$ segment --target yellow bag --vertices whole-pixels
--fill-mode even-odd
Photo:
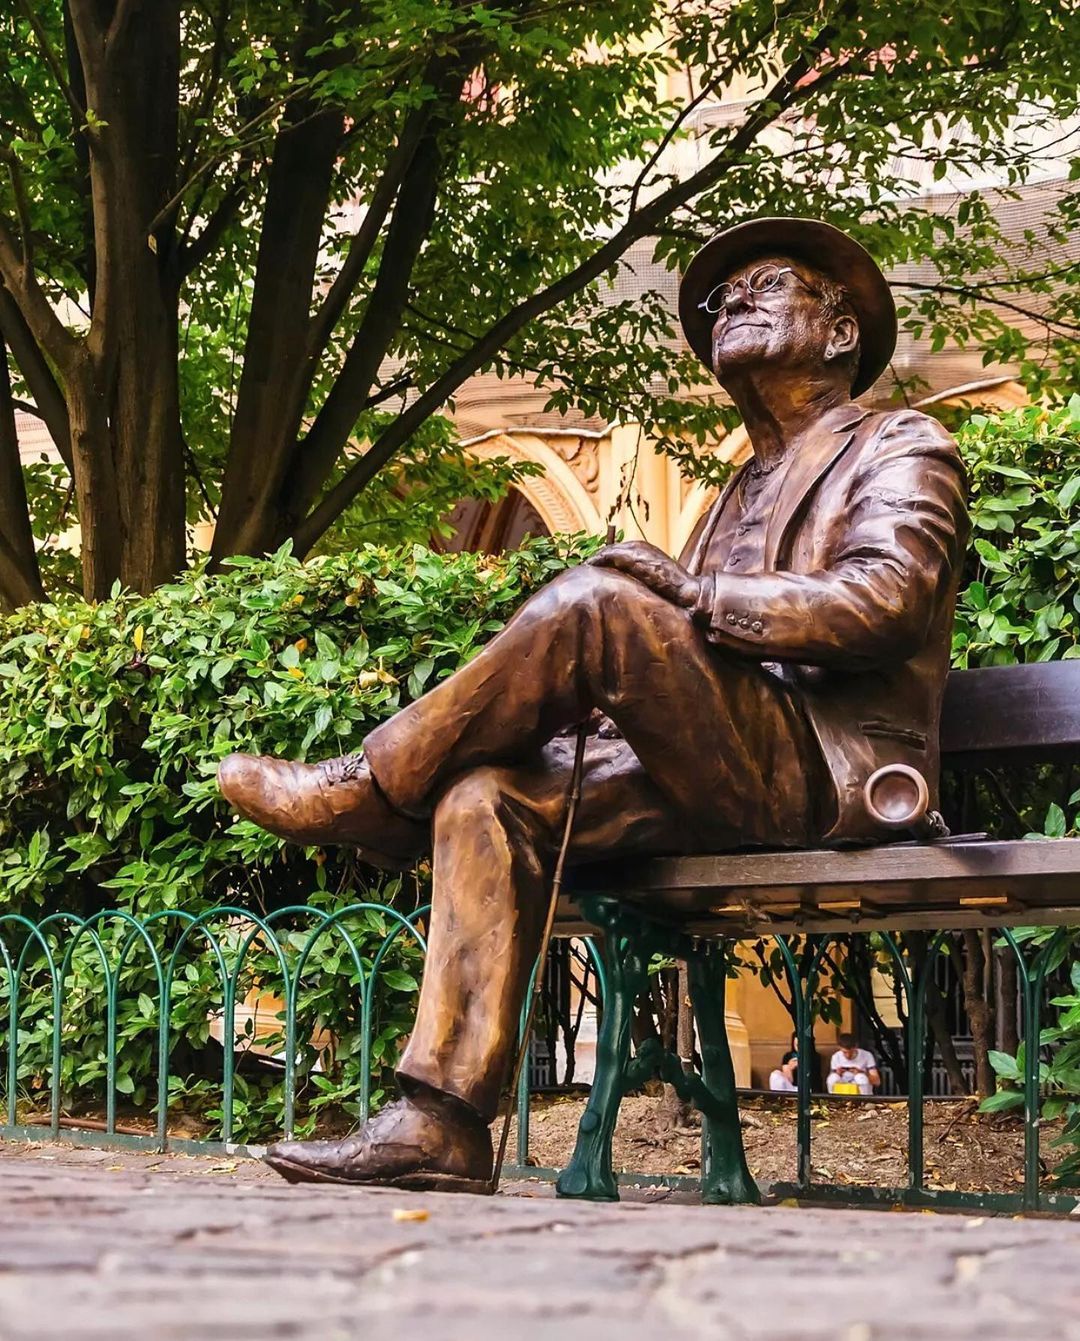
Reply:
[[[835,1095],[857,1095],[861,1092],[859,1086],[853,1082],[838,1082],[834,1085],[832,1093]]]

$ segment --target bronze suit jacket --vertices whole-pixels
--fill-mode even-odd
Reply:
[[[712,509],[686,563],[692,573],[707,569],[695,617],[718,648],[757,660],[782,679],[803,706],[835,789],[835,808],[826,842],[881,838],[865,807],[861,791],[869,774],[884,763],[905,762],[924,772],[936,805],[939,764],[938,731],[957,589],[968,531],[964,470],[954,441],[938,422],[913,410],[868,412],[855,405],[832,414],[788,466],[765,534],[763,572],[738,574],[722,571],[722,558],[710,544],[741,477],[738,471]]]

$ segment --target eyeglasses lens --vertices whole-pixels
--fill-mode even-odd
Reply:
[[[767,292],[775,287],[784,271],[774,265],[766,265],[756,269],[746,280],[739,280],[734,283],[724,282],[713,288],[699,307],[710,315],[717,315],[725,307],[729,297],[737,285],[742,284],[752,293],[759,294]]]

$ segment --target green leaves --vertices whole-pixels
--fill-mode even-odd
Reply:
[[[999,1051],[991,1050],[988,1054],[988,1058],[997,1076],[1005,1080],[1018,1082],[1022,1079],[1017,1060],[1010,1055]]]
[[[972,415],[958,434],[971,479],[971,509],[974,531],[973,550],[967,566],[968,580],[961,590],[954,634],[954,665],[973,666],[1080,656],[1080,397],[1075,397],[1053,410],[1037,405],[997,416]]]
[[[476,653],[533,589],[598,547],[595,539],[538,540],[507,556],[436,555],[421,547],[366,548],[298,564],[286,548],[267,560],[244,560],[213,577],[201,566],[145,599],[124,592],[97,605],[69,596],[0,619],[0,886],[7,912],[28,916],[115,906],[145,919],[157,915],[155,935],[175,930],[174,912],[197,915],[220,903],[247,905],[263,914],[299,903],[330,913],[361,897],[412,908],[424,894],[426,872],[407,888],[362,865],[347,851],[298,850],[247,822],[235,823],[216,788],[216,763],[232,749],[314,760],[356,749],[373,726]],[[322,1057],[321,1102],[354,1106],[362,1061],[357,1015],[359,997],[374,954],[392,924],[379,910],[348,921],[360,971],[340,932],[324,934],[310,952],[299,997],[304,1067]],[[100,966],[88,937],[73,956],[65,1013],[64,1101],[102,1102],[107,1001]],[[134,1102],[154,1088],[157,984],[140,942],[128,956],[119,985],[120,1093]],[[216,959],[203,937],[192,936],[174,983],[174,1031],[205,1072],[220,1068],[220,1045],[209,1043],[211,1017],[222,1008]],[[376,1090],[387,1088],[400,1037],[410,1028],[419,974],[419,953],[403,935],[383,958],[374,988],[373,1069]],[[256,1140],[280,1128],[280,1073],[237,1076],[239,1136]],[[238,1004],[255,985],[268,996],[283,994],[278,961],[265,942],[255,942],[240,977]],[[221,1117],[217,1083],[181,1076],[177,1093],[210,1124]],[[24,985],[21,1008],[26,1025],[51,1018],[49,977],[39,968]],[[51,1037],[46,1026],[21,1046],[20,1065],[29,1073],[48,1071]],[[239,952],[241,929],[227,921],[211,931],[231,966]],[[277,1008],[251,1028],[259,1043],[281,1052]],[[98,929],[113,963],[129,930],[118,922]],[[294,963],[309,939],[310,918],[300,931],[282,934],[286,956]],[[335,1040],[332,1056],[304,1040],[328,1034]],[[0,1014],[7,982],[0,974]]]

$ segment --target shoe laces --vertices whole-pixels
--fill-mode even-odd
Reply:
[[[336,785],[356,780],[361,776],[364,770],[363,756],[359,753],[354,753],[324,761],[320,766],[325,780],[332,785]]]

